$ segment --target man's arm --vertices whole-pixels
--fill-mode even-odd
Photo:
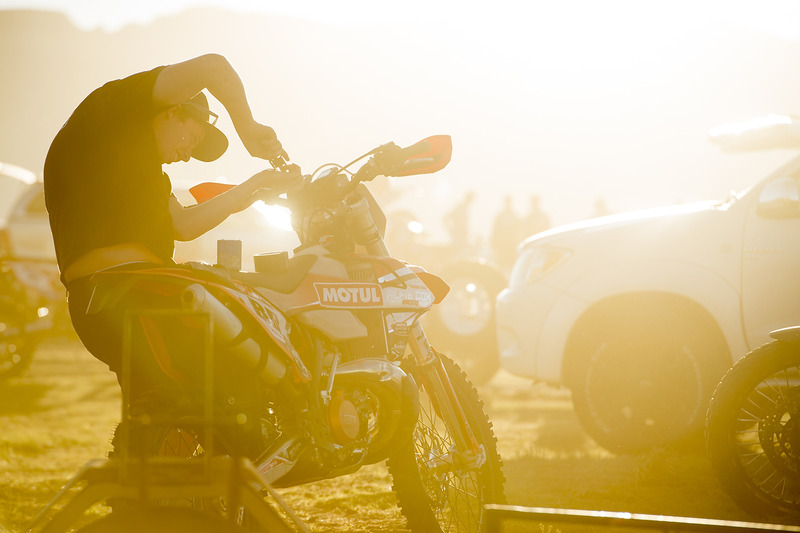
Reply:
[[[153,87],[153,101],[158,106],[178,105],[190,99],[203,89],[207,89],[225,108],[230,116],[240,138],[250,154],[255,157],[270,159],[284,152],[273,129],[254,120],[241,78],[225,57],[218,54],[208,54],[167,66],[159,74]]]
[[[194,206],[184,207],[173,195],[170,199],[169,209],[173,224],[173,236],[176,241],[187,241],[195,239],[220,224],[231,214],[246,208],[256,200],[255,193],[263,189],[270,189],[280,194],[303,178],[296,172],[284,172],[272,170],[266,170],[256,174],[244,182],[215,197]]]

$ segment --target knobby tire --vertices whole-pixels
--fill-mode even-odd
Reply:
[[[706,421],[706,438],[707,452],[713,469],[723,488],[741,508],[757,517],[800,520],[800,381],[800,346],[775,340],[751,352],[737,362],[727,373],[719,384],[710,403]]]
[[[490,503],[505,503],[504,476],[492,425],[484,411],[483,406],[475,388],[455,362],[445,356],[440,356],[471,428],[476,438],[485,449],[486,461],[478,470],[467,472],[461,475],[451,470],[436,473],[426,465],[428,461],[449,452],[453,445],[452,436],[434,410],[425,393],[424,389],[420,389],[420,415],[413,437],[406,439],[389,458],[388,467],[393,479],[393,489],[409,527],[414,533],[441,532],[476,533],[481,530],[483,519],[483,505]],[[421,383],[420,379],[415,375],[416,382]],[[418,371],[411,368],[412,375]]]

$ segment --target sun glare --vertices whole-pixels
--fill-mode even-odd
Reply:
[[[258,211],[264,218],[268,224],[279,229],[287,231],[292,231],[291,218],[289,209],[281,206],[271,205],[267,204],[262,201],[258,201],[251,206]]]
[[[416,221],[410,221],[407,226],[409,231],[415,234],[420,234],[423,232],[424,228],[422,224],[420,222]]]

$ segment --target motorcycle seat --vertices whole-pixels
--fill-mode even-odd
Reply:
[[[294,256],[288,260],[288,268],[276,271],[258,272],[231,272],[232,278],[252,286],[265,288],[271,290],[284,294],[288,294],[294,292],[300,284],[316,261],[317,256],[309,254]]]

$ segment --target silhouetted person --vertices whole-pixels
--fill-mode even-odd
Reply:
[[[450,212],[446,214],[443,223],[450,237],[451,245],[461,248],[465,248],[469,246],[469,225],[470,209],[474,196],[473,191],[468,191],[463,198]]]
[[[490,237],[490,243],[497,262],[503,269],[510,270],[516,258],[516,248],[523,236],[520,230],[520,219],[514,211],[513,206],[513,200],[511,196],[505,196],[502,208],[495,218],[493,224]]]
[[[594,207],[594,217],[600,217],[609,215],[611,212],[607,207],[605,201],[602,197],[598,197],[595,202]]]
[[[537,195],[531,195],[529,210],[522,220],[522,225],[524,236],[524,238],[546,230],[550,228],[550,221],[549,217],[542,209],[540,203],[540,197]]]

